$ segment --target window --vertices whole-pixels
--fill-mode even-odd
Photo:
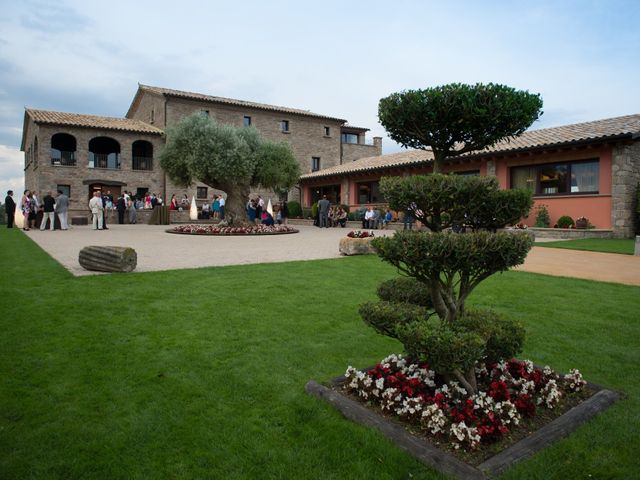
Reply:
[[[289,132],[289,121],[287,120],[282,120],[280,123],[282,133],[283,132]]]
[[[95,137],[89,141],[88,166],[90,168],[120,169],[120,144],[114,139],[107,137]]]
[[[324,129],[324,136],[325,136],[329,137],[330,135],[330,127],[325,126]]]
[[[155,118],[155,112],[153,108],[152,107],[150,114],[150,123],[153,124],[155,119],[154,116]]]
[[[526,188],[532,190],[535,195],[561,195],[585,193],[599,193],[599,160],[587,160],[585,161],[528,166],[511,168],[511,188]]]
[[[381,192],[379,188],[379,181],[373,181],[369,182],[357,183],[358,199],[358,204],[377,203],[384,203],[385,199]]]
[[[243,119],[243,125],[246,127],[248,127],[252,125],[252,121],[251,116],[244,116]]]
[[[76,150],[76,139],[71,135],[64,133],[56,133],[51,138],[51,164],[55,166],[75,166],[76,164],[75,154]]]
[[[56,190],[56,191],[60,191],[69,198],[70,198],[70,185],[64,185],[58,184]]]
[[[132,170],[140,170],[153,171],[153,146],[150,142],[142,140],[137,140],[132,143]]]
[[[320,170],[320,157],[312,157],[312,171],[316,171]]]
[[[141,199],[143,199],[148,191],[149,191],[149,188],[145,187],[138,187],[136,190],[136,198]]]
[[[209,118],[209,110],[204,110],[204,109],[200,111],[200,114],[202,117]]]
[[[341,135],[342,143],[351,144],[358,144],[359,142],[359,135],[354,133],[342,133]]]
[[[196,195],[197,199],[207,199],[208,195],[208,188],[206,187],[197,187],[197,193]]]

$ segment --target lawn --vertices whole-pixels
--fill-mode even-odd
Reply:
[[[11,479],[159,479],[175,478],[268,479],[442,479],[377,433],[347,421],[327,405],[303,392],[309,378],[324,381],[344,372],[347,365],[366,366],[401,348],[399,343],[376,334],[357,317],[357,304],[373,297],[377,282],[394,276],[394,270],[372,256],[331,260],[74,278],[18,230],[0,229],[0,333],[0,477]],[[640,467],[637,427],[640,423],[640,380],[636,371],[640,361],[640,288],[514,272],[492,277],[478,288],[469,301],[519,317],[527,326],[528,335],[523,356],[564,371],[577,366],[588,380],[626,392],[626,398],[566,439],[505,473],[507,479],[633,478]]]
[[[570,240],[546,242],[536,242],[534,246],[557,248],[562,248],[576,250],[583,250],[599,252],[633,255],[634,251],[635,239],[578,239],[576,240]]]

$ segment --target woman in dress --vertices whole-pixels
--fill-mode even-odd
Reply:
[[[214,219],[218,219],[219,218],[220,208],[219,198],[218,196],[214,196],[214,200],[212,206],[213,213],[213,217]]]
[[[151,209],[151,197],[149,193],[147,193],[149,192],[145,193],[144,202],[144,209]]]
[[[171,198],[170,205],[170,210],[178,210],[178,202],[175,194],[173,194]]]
[[[29,218],[31,211],[31,206],[30,191],[25,189],[23,196],[21,200],[21,210],[24,218],[23,221],[23,230],[28,231],[30,226],[30,222]]]

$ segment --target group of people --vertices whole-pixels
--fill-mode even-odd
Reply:
[[[225,208],[226,200],[222,194],[212,196],[211,202],[205,202],[201,207],[201,214],[203,219],[214,219],[225,220]],[[174,194],[172,197],[170,209],[175,210],[182,209],[184,210],[189,208],[189,203],[187,195],[185,194],[179,206]]]
[[[322,199],[317,202],[317,215],[314,221],[314,225],[323,228],[335,227],[339,226],[344,228],[348,220],[348,212],[341,206],[332,206],[325,194]],[[389,223],[393,221],[393,213],[387,208],[383,214],[372,206],[369,206],[362,216],[362,229],[378,229],[376,228],[386,229]]]
[[[92,197],[89,202],[89,208],[92,214],[92,224],[94,230],[107,230],[107,219],[112,211],[117,211],[119,224],[124,224],[125,213],[128,211],[129,224],[133,224],[137,223],[137,210],[143,208],[143,201],[141,198],[134,196],[132,192],[123,191],[115,199],[109,190],[104,194],[99,190],[95,190]]]
[[[255,198],[250,198],[247,203],[246,206],[247,215],[249,223],[260,224],[271,226],[277,223],[279,225],[284,224],[288,224],[289,212],[288,206],[286,201],[279,204],[276,208],[276,217],[274,218],[271,212],[266,209],[264,199],[259,195]]]
[[[379,227],[382,229],[386,229],[389,223],[393,221],[393,215],[389,208],[385,209],[384,214],[381,214],[380,210],[372,208],[374,206],[369,206],[364,214],[362,221],[363,229],[376,229]]]
[[[40,230],[45,230],[48,222],[50,230],[54,230],[56,214],[59,220],[61,230],[68,230],[68,218],[69,198],[59,189],[54,197],[51,191],[47,191],[44,197],[41,200],[35,191],[25,190],[18,206],[13,198],[13,191],[9,190],[5,199],[5,210],[7,217],[7,228],[13,228],[15,221],[15,214],[16,208],[19,208],[23,216],[23,230],[27,231],[36,227],[40,212],[42,214],[39,226]]]

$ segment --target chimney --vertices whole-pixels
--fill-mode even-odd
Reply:
[[[377,148],[379,156],[380,155],[382,155],[382,137],[373,137],[373,145]]]

